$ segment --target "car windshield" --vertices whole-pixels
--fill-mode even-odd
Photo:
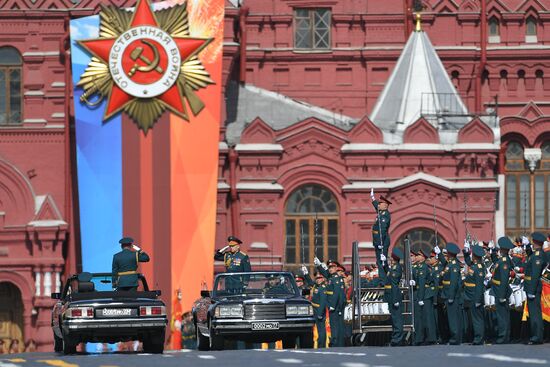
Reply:
[[[271,272],[263,272],[261,273],[242,273],[222,274],[217,276],[215,283],[213,296],[217,297],[224,296],[251,295],[266,296],[294,296],[298,293],[294,278],[289,273]]]
[[[75,278],[71,279],[67,292],[68,294],[77,293],[102,292],[105,291],[113,291],[112,279],[112,275],[107,273],[98,274],[86,273],[81,273]],[[137,291],[144,291],[144,286],[142,280],[139,277]]]

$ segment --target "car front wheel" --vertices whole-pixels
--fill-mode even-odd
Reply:
[[[208,351],[210,348],[209,338],[205,337],[200,331],[198,325],[195,325],[196,332],[197,348],[200,351]]]
[[[210,333],[209,344],[210,350],[223,350],[224,348],[224,339],[222,336],[216,335],[212,329],[210,329]]]
[[[76,352],[76,348],[78,344],[71,340],[69,336],[68,335],[64,335],[62,339],[62,349],[64,354],[66,355],[75,354]]]

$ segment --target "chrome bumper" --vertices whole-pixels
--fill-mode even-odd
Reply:
[[[68,331],[73,330],[103,329],[138,328],[142,329],[155,328],[164,328],[167,324],[167,319],[163,318],[157,318],[137,319],[69,319],[63,321],[63,328]]]

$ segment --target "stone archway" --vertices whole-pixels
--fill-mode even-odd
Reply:
[[[4,342],[4,347],[7,352],[13,339],[19,342],[19,351],[23,351],[24,347],[24,318],[23,314],[24,308],[21,291],[16,285],[10,282],[0,282],[0,299],[2,300],[0,303],[0,337]]]

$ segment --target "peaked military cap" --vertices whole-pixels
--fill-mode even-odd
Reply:
[[[392,204],[392,202],[388,200],[388,199],[383,196],[380,196],[379,201],[380,202],[384,202],[388,204]]]
[[[472,247],[472,251],[473,255],[480,257],[483,257],[485,254],[485,249],[484,251],[483,247],[477,245]]]
[[[514,244],[512,242],[508,237],[504,236],[505,237],[500,237],[497,242],[498,242],[499,247],[506,250],[509,250],[514,248]]]
[[[403,258],[403,252],[400,248],[396,247],[395,246],[392,250],[391,256],[396,259],[399,260]]]
[[[410,248],[410,252],[415,255],[419,255],[420,253],[420,247],[418,246],[411,246]]]
[[[134,241],[133,238],[129,237],[124,237],[118,241],[120,242],[119,243],[123,245],[131,244],[135,242]]]
[[[236,237],[234,236],[230,236],[227,238],[227,242],[229,242],[231,247],[231,244],[232,246],[231,242],[236,242],[236,244],[242,244],[242,241]],[[233,245],[235,245],[234,243]]]
[[[427,258],[431,257],[432,251],[424,248],[423,247],[420,251],[420,252],[423,256]]]
[[[315,276],[315,279],[322,279],[320,278],[324,279],[325,278],[323,274],[319,272],[317,272]]]
[[[545,234],[543,234],[539,232],[535,232],[531,234],[531,235],[533,242],[537,244],[538,245],[543,245],[546,239],[544,235]]]
[[[328,267],[334,266],[339,267],[341,267],[340,263],[338,261],[334,260],[328,260],[327,263]]]
[[[454,255],[456,255],[460,252],[460,248],[454,243],[450,242],[446,244],[447,253]]]
[[[297,281],[299,280],[304,281],[304,277],[300,275],[296,274],[295,276],[295,280]]]

